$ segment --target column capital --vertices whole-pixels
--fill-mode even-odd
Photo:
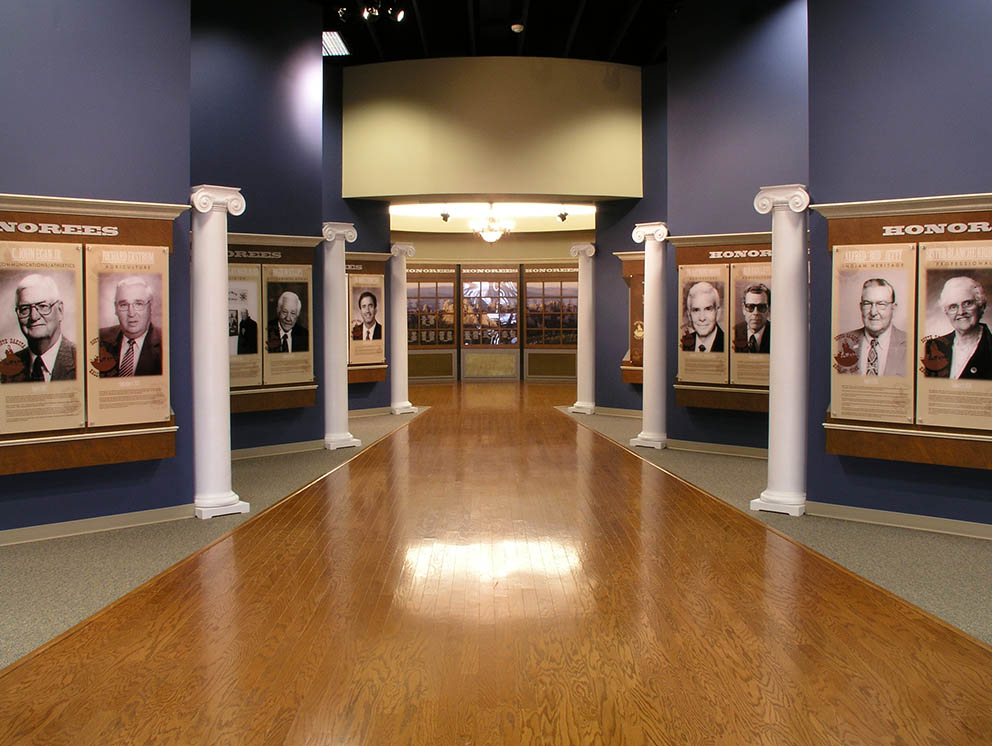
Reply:
[[[333,241],[340,238],[344,239],[346,242],[351,243],[357,240],[357,231],[353,223],[333,222],[323,222],[322,233],[325,240],[329,241]]]
[[[767,186],[761,187],[754,200],[754,209],[761,214],[767,214],[774,209],[789,209],[797,213],[805,211],[810,203],[810,197],[804,186],[799,184]]]
[[[391,245],[391,254],[394,256],[404,256],[408,258],[415,256],[415,248],[412,244],[406,243],[397,243]]]
[[[632,238],[635,243],[643,243],[646,239],[651,238],[659,242],[664,241],[668,235],[668,228],[666,223],[662,222],[651,222],[647,223],[637,223],[632,233]]]
[[[571,246],[569,250],[570,256],[575,257],[584,256],[591,257],[595,255],[595,246],[591,243],[576,243]]]
[[[191,203],[195,210],[202,213],[206,213],[212,211],[227,212],[235,216],[243,214],[246,208],[245,200],[239,188],[210,185],[199,185],[191,188]]]

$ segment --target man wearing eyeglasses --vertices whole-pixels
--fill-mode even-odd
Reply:
[[[15,311],[21,330],[27,340],[27,347],[13,354],[22,362],[21,371],[0,375],[0,383],[26,382],[45,382],[76,379],[76,346],[62,334],[63,306],[57,285],[51,277],[38,274],[29,274],[22,279],[15,291]]]
[[[741,353],[761,353],[766,354],[770,352],[770,341],[771,333],[769,316],[770,312],[770,289],[762,283],[756,283],[746,288],[742,302],[744,321],[734,325],[734,351]]]
[[[113,359],[115,364],[107,370],[100,372],[100,377],[123,377],[153,375],[162,375],[161,330],[151,323],[153,296],[152,288],[141,277],[126,277],[117,284],[114,301],[114,311],[120,324],[100,329],[101,356]]]
[[[836,338],[835,368],[841,373],[871,376],[906,376],[906,333],[893,325],[893,314],[896,307],[895,288],[886,280],[879,277],[864,281],[859,305],[863,323],[862,328],[840,334]]]
[[[987,325],[981,322],[988,301],[983,286],[971,277],[959,276],[948,279],[943,286],[939,299],[940,307],[953,328],[953,332],[926,340],[923,361],[924,374],[929,377],[987,379],[992,379],[992,335]]]

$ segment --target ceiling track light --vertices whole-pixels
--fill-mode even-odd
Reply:
[[[386,15],[393,21],[399,23],[405,19],[406,11],[403,3],[396,2],[388,5],[386,11]]]
[[[367,0],[363,3],[361,13],[363,20],[370,22],[374,22],[378,20],[380,14],[381,6],[380,0]]]

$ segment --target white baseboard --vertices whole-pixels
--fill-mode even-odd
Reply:
[[[981,539],[992,540],[992,525],[988,524],[929,516],[841,505],[812,501],[807,501],[805,505],[808,515],[916,530],[928,531]]]
[[[642,417],[642,411],[638,410],[615,408],[603,407],[596,405],[594,414],[601,415],[632,418],[641,419]]]
[[[69,521],[44,524],[0,531],[0,546],[10,545],[91,533],[191,518],[195,515],[193,503],[183,505]]]

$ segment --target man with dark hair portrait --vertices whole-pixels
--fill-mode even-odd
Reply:
[[[734,351],[740,353],[769,353],[771,333],[770,324],[770,290],[764,283],[756,283],[747,287],[743,295],[742,308],[744,321],[734,325]]]
[[[352,330],[352,340],[377,340],[382,338],[382,325],[376,320],[377,306],[376,296],[372,292],[366,291],[359,296],[358,302],[361,321],[354,324]]]
[[[46,382],[64,380],[74,380],[76,376],[76,346],[62,334],[63,306],[57,285],[49,275],[29,274],[20,281],[16,289],[14,309],[22,332],[27,342],[27,347],[11,354],[3,361],[4,369],[12,372],[0,374],[0,383],[26,382]]]
[[[116,325],[99,329],[101,357],[112,359],[115,365],[99,372],[101,377],[124,377],[162,374],[161,330],[151,323],[153,298],[152,288],[140,277],[133,276],[124,278],[117,284],[114,300],[114,312],[120,322]]]
[[[906,376],[906,333],[893,325],[893,314],[897,305],[894,287],[884,278],[870,278],[863,283],[859,306],[863,324],[861,328],[836,335],[835,368],[839,373],[875,376]]]
[[[939,302],[941,308],[954,330],[946,335],[931,338],[925,342],[923,362],[924,375],[928,377],[953,378],[992,379],[992,335],[987,325],[981,321],[987,306],[987,295],[980,283],[968,276],[960,276],[947,279],[940,293]]]
[[[280,295],[277,301],[277,317],[269,322],[267,333],[268,340],[267,346],[270,353],[309,351],[309,334],[307,328],[299,322],[302,306],[301,298],[294,292],[286,290]]]
[[[686,302],[692,331],[688,331],[681,339],[681,346],[683,351],[714,352],[724,352],[724,333],[718,324],[718,320],[721,306],[719,294],[715,287],[708,282],[697,282],[689,288]]]

